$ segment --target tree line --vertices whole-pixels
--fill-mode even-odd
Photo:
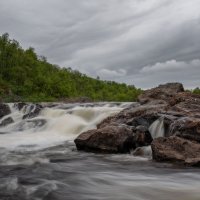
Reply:
[[[200,88],[198,87],[197,87],[193,90],[191,91],[195,94],[200,94]]]
[[[95,101],[135,101],[137,97],[142,91],[134,86],[130,86],[123,83],[119,83],[112,81],[104,81],[86,76],[86,75],[70,68],[61,68],[56,65],[50,64],[45,57],[37,55],[32,47],[24,50],[17,41],[9,38],[9,34],[5,33],[0,38],[0,99],[4,101],[28,101],[32,102],[49,101],[54,101],[84,97],[87,97]]]

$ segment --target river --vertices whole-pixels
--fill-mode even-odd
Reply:
[[[81,132],[95,128],[97,124],[105,118],[119,112],[131,104],[128,103],[97,103],[93,104],[57,104],[44,108],[38,116],[31,119],[23,119],[23,115],[34,109],[34,105],[29,104],[19,111],[14,104],[9,104],[11,111],[10,117],[15,121],[5,127],[0,127],[0,200],[104,200],[200,200],[200,169],[184,167],[165,163],[157,163],[152,161],[151,157],[137,157],[130,154],[96,154],[92,153],[78,152],[73,141]]]

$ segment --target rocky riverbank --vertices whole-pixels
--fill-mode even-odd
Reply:
[[[75,139],[75,143],[78,150],[80,150],[103,153],[126,153],[132,150],[145,146],[151,145],[152,151],[152,156],[155,161],[161,161],[174,162],[194,166],[200,165],[200,95],[196,95],[185,91],[181,83],[168,83],[146,91],[138,97],[138,104],[135,104],[117,114],[102,121],[97,127],[97,129],[92,130],[82,133]]]

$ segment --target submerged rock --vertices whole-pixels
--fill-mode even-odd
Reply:
[[[15,103],[14,106],[15,107],[19,110],[21,110],[26,106],[29,104],[22,102],[17,102],[19,103]]]
[[[139,147],[135,149],[132,153],[134,156],[140,156],[149,158],[153,155],[152,154],[151,146],[146,146],[142,147]]]
[[[152,149],[153,159],[157,161],[163,161],[174,162],[188,165],[193,166],[200,166],[200,144],[194,141],[190,141],[179,137],[173,136],[165,138],[158,138],[153,141],[151,145]]]
[[[44,119],[32,119],[25,121],[30,124],[32,124],[33,127],[42,127],[43,126],[48,122]]]
[[[11,113],[11,111],[8,105],[6,104],[0,103],[0,119],[5,116]]]
[[[13,117],[9,117],[7,118],[1,121],[3,122],[0,123],[0,128],[2,126],[6,126],[14,122],[15,121],[11,118]]]
[[[43,106],[39,104],[33,104],[28,107],[27,105],[28,112],[27,110],[27,115],[26,113],[23,117],[23,119],[28,119],[33,118],[39,115],[39,114],[43,108]]]

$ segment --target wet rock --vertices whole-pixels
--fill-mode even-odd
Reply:
[[[15,121],[11,118],[13,117],[9,117],[7,118],[1,121],[3,122],[0,123],[0,127],[9,125],[10,124],[14,122]]]
[[[0,119],[5,116],[11,113],[9,106],[6,104],[0,103]]]
[[[23,102],[18,102],[20,103],[15,103],[14,106],[16,108],[19,110],[22,110],[26,105],[27,107],[27,104]]]
[[[75,139],[75,143],[78,150],[82,150],[94,152],[105,153],[126,153],[130,151],[130,149],[136,148],[135,147],[135,145],[132,130],[124,126],[116,126],[110,125],[112,126],[107,126],[103,128],[99,129],[90,130],[81,134]]]
[[[23,116],[23,119],[27,119],[28,117],[28,119],[33,118],[39,115],[39,114],[43,108],[43,106],[39,104],[34,104],[29,108],[27,109],[29,109],[28,113]]]
[[[151,123],[157,117],[153,117],[153,119],[151,119],[151,122],[149,122],[144,118],[143,120],[142,117],[142,116],[149,115],[156,115],[156,113],[162,112],[166,111],[167,107],[166,105],[139,105],[136,107],[132,107],[125,109],[119,113],[113,116],[107,118],[97,125],[97,128],[102,128],[112,123],[125,124],[132,126],[142,125],[146,126],[145,125],[144,123],[151,124]],[[142,123],[142,120],[146,122]],[[137,122],[137,117],[139,122]],[[139,119],[140,117],[141,119]]]
[[[141,125],[147,128],[149,128],[150,125],[156,120],[160,117],[158,114],[153,111],[154,112],[150,113],[143,114],[139,116],[135,117],[128,121],[127,122],[128,125],[137,126]]]
[[[170,126],[177,118],[178,120],[178,116],[180,117],[184,116],[179,113],[175,112],[168,112],[164,110],[163,111],[161,110],[157,112],[154,110],[150,111],[147,111],[146,114],[142,114],[141,116],[135,117],[127,121],[127,125],[132,126],[139,126],[141,125],[149,129],[156,120],[161,119],[163,120],[163,125],[165,136],[169,136],[170,134]]]
[[[153,140],[151,135],[148,129],[144,126],[141,125],[136,127],[136,132],[134,134],[134,139],[135,145],[136,147],[147,146],[151,144],[152,140]]]
[[[43,126],[48,122],[44,119],[33,119],[31,120],[27,120],[28,123],[32,124],[33,127],[42,127]]]
[[[174,135],[187,139],[192,140],[196,140],[194,141],[200,142],[200,118],[186,117],[182,117],[182,118],[175,120],[170,126],[170,135]]]
[[[165,104],[165,102],[167,102],[175,95],[180,92],[184,92],[184,89],[182,84],[178,83],[166,83],[168,84],[160,85],[155,88],[147,90],[142,94],[138,97],[138,101],[142,104],[145,104],[150,102],[154,102],[154,104]]]
[[[166,138],[158,138],[153,141],[151,145],[153,159],[157,161],[172,162],[179,163],[192,166],[200,166],[200,144],[194,141],[190,141],[179,137],[173,136]]]
[[[200,95],[189,93],[191,92],[183,92],[185,93],[180,93],[174,96],[170,101],[170,106],[171,106],[170,110],[171,110],[182,113],[183,115],[188,116],[199,118],[200,118]]]
[[[47,121],[45,119],[41,119],[35,118],[37,119],[31,119],[23,120],[19,123],[18,124],[15,128],[16,131],[21,131],[33,129],[36,127],[38,128],[43,126],[45,125]]]

